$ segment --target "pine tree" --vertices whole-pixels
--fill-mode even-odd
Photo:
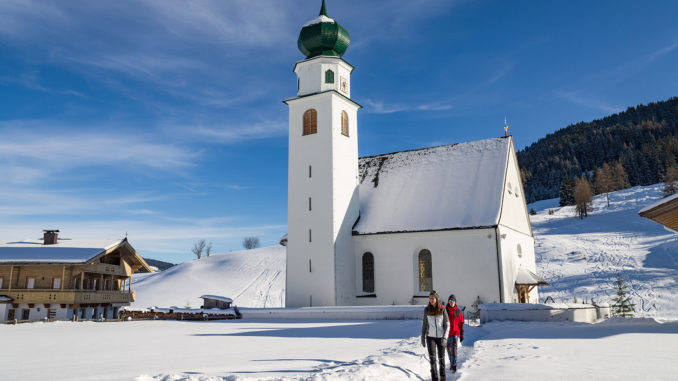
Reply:
[[[574,205],[574,188],[570,179],[569,176],[565,176],[562,183],[560,190],[560,200],[559,205],[563,206]]]
[[[666,197],[674,194],[678,191],[678,187],[675,182],[678,180],[678,170],[672,166],[667,168],[666,173],[664,176],[664,186],[663,193],[664,197]]]
[[[626,172],[621,162],[617,161],[615,167],[613,171],[613,175],[615,190],[620,190],[625,189],[630,187],[629,179]],[[650,184],[645,184],[648,185]]]
[[[583,178],[577,179],[574,194],[577,215],[582,219],[587,216],[589,211],[592,198],[592,192],[591,187],[586,177],[581,177]]]
[[[635,312],[635,303],[632,303],[632,298],[629,296],[627,296],[627,287],[624,283],[622,279],[621,274],[618,273],[616,283],[616,296],[613,300],[612,308],[612,312],[613,316],[624,317],[633,317],[633,312]]]

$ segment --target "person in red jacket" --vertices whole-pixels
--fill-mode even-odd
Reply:
[[[455,294],[450,294],[446,307],[450,323],[449,334],[446,347],[450,361],[451,366],[450,369],[454,372],[456,372],[457,362],[457,338],[462,343],[464,339],[464,319],[462,310],[457,307]]]

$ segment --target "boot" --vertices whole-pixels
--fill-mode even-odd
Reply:
[[[451,368],[453,373],[456,373],[457,369],[458,368],[454,365],[452,365]]]
[[[441,372],[440,381],[446,381],[446,374],[443,370],[443,372]]]
[[[438,380],[438,376],[436,372],[432,370],[431,373],[431,379],[432,381],[436,381]]]

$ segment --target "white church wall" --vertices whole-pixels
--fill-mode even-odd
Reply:
[[[298,96],[302,96],[330,90],[335,90],[340,92],[350,98],[350,77],[353,67],[341,59],[334,57],[328,57],[321,56],[299,62],[295,67],[295,72],[298,76]],[[327,70],[332,70],[334,74],[334,83],[325,83],[325,74]],[[346,82],[345,86],[341,86],[342,78]]]
[[[523,267],[537,274],[534,247],[534,238],[530,236],[504,226],[498,226],[500,254],[502,265],[502,277],[503,283],[502,290],[504,297],[502,302],[509,303],[518,303],[518,294],[515,285],[516,278],[519,268]],[[538,303],[538,289],[536,286],[530,293],[530,303]]]
[[[509,227],[517,231],[528,235],[532,235],[527,207],[525,202],[525,198],[519,173],[519,169],[512,138],[511,140],[505,180],[501,216],[499,223],[501,225]]]
[[[334,269],[334,230],[332,218],[333,192],[332,169],[332,110],[332,93],[326,93],[294,100],[289,102],[289,126],[288,221],[286,306],[333,305],[335,300]],[[303,136],[303,113],[312,107],[317,111],[318,123],[317,133]]]
[[[355,295],[355,281],[352,228],[359,215],[359,204],[358,187],[359,183],[358,170],[358,148],[357,115],[358,105],[332,93],[332,136],[333,176],[332,181],[333,203],[333,213],[332,217],[335,246],[335,280],[336,304],[341,305],[349,304]],[[341,116],[343,110],[348,114],[348,136],[343,135],[341,131]]]
[[[418,292],[418,255],[421,250],[427,249],[431,252],[433,272],[433,288],[445,299],[453,292],[456,296],[459,304],[470,306],[478,296],[485,302],[499,301],[499,275],[496,238],[494,229],[471,229],[429,232],[385,234],[354,236],[356,259],[355,258],[356,288],[360,295],[362,290],[362,255],[368,251],[374,255],[375,297],[355,298],[355,305],[375,305],[408,304],[413,300],[418,304],[428,303],[428,292]]]
[[[0,305],[0,321],[4,321],[8,319],[7,318],[8,304],[3,303],[1,304]]]

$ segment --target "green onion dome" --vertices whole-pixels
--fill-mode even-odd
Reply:
[[[298,40],[298,48],[308,59],[319,55],[341,57],[347,49],[350,43],[350,37],[348,32],[338,23],[327,16],[325,1],[323,0],[321,10],[319,16],[315,19],[306,23],[302,28]]]

